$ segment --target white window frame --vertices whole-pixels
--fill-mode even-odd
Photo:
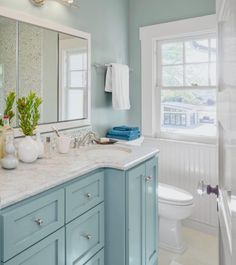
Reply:
[[[212,137],[194,136],[169,133],[161,134],[161,104],[160,99],[161,101],[160,89],[157,89],[157,72],[158,62],[157,58],[158,54],[157,43],[161,41],[173,39],[185,38],[210,34],[217,36],[217,30],[216,15],[209,15],[211,16],[206,16],[182,20],[154,25],[140,28],[141,51],[142,85],[142,134],[145,136],[157,138],[165,138],[175,140],[211,143],[216,143],[217,137]]]

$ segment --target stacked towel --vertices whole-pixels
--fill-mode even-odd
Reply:
[[[106,136],[109,138],[124,140],[129,141],[134,140],[139,138],[141,134],[140,133],[140,129],[137,127],[119,126],[120,127],[115,127],[109,130],[108,131]]]

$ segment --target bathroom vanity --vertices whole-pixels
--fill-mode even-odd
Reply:
[[[47,159],[41,159],[32,164],[19,164],[17,170],[11,171],[0,170],[0,265],[145,265],[153,265],[157,263],[157,227],[158,223],[157,212],[157,149],[144,144],[140,147],[120,145],[108,146],[94,146],[71,150],[68,155],[57,154]],[[91,126],[91,34],[53,23],[54,22],[0,7],[0,22],[1,42],[4,64],[0,64],[0,82],[5,90],[0,92],[5,94],[13,89],[18,98],[26,94],[34,87],[35,92],[42,97],[43,103],[41,109],[40,131],[47,133],[52,130],[52,122],[60,131]],[[4,102],[0,101],[0,112],[3,112]],[[15,136],[21,136],[21,132],[15,128]],[[13,126],[19,126],[19,121],[15,118]],[[4,96],[0,94],[0,100]]]
[[[0,224],[0,249],[1,265],[70,265],[75,264],[80,265],[84,264],[91,265],[154,265],[157,261],[157,219],[157,159],[158,149],[147,147],[126,147],[117,145],[113,147],[88,147],[72,151],[67,155],[57,155],[53,158],[40,160],[34,164],[21,164],[16,172],[0,170],[0,193],[1,197]]]

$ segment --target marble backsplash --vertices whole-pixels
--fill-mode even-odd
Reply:
[[[92,131],[92,127],[90,126],[84,126],[86,127],[81,127],[69,129],[67,129],[59,131],[60,134],[62,135],[66,135],[72,137],[71,146],[73,146],[73,140],[74,138],[78,138],[78,140],[79,140],[85,136],[89,131]],[[50,132],[41,134],[41,138],[43,142],[46,142],[46,137],[50,137],[51,139],[51,143],[52,147],[56,149],[56,144],[57,136],[55,132],[54,131]],[[16,138],[15,141],[16,145],[18,144],[21,139],[21,136],[20,138]],[[35,136],[32,137],[35,138]]]

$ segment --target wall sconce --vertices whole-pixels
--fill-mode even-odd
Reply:
[[[68,6],[77,7],[77,8],[79,7],[78,4],[76,4],[74,0],[30,0],[30,3],[31,1],[34,5],[39,7],[44,5],[47,1],[56,1],[60,3]]]

